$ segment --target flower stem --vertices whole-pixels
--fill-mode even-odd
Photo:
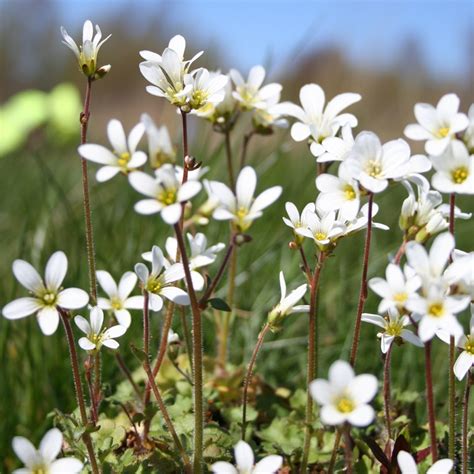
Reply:
[[[132,375],[130,371],[119,353],[115,353],[115,357],[118,365],[125,376],[129,381],[137,397],[137,399],[141,401],[141,397],[142,397],[141,393],[137,385],[133,379]]]
[[[97,423],[99,413],[99,409],[101,400],[101,356],[99,350],[94,357],[94,383],[93,398],[91,401],[94,407],[95,415],[95,423]]]
[[[193,356],[191,334],[187,321],[185,307],[181,305],[178,309],[180,314],[180,317],[184,335],[184,339],[188,358],[191,370],[191,373],[193,373]]]
[[[148,382],[151,386],[166,425],[173,439],[175,445],[180,454],[183,461],[186,473],[192,473],[191,464],[189,458],[180,441],[160,393],[160,392],[156,384],[151,370],[150,365],[148,359],[144,363],[144,367],[148,378]]]
[[[144,299],[143,314],[143,350],[145,354],[147,362],[149,360],[149,343],[150,339],[149,322],[149,298],[148,291],[144,289],[143,292]]]
[[[427,341],[425,344],[425,368],[426,390],[428,416],[430,440],[430,447],[432,459],[432,463],[436,462],[438,457],[437,452],[436,427],[433,390],[431,358],[431,341]]]
[[[301,466],[300,470],[301,474],[306,473],[312,434],[313,410],[313,401],[309,389],[310,382],[316,378],[316,369],[318,362],[318,354],[319,350],[317,342],[317,314],[316,305],[321,271],[326,255],[324,251],[319,252],[318,261],[312,276],[310,287],[310,301],[309,316],[308,339],[307,366],[307,377],[306,381],[307,395],[305,417],[305,433]]]
[[[328,474],[332,474],[334,471],[337,455],[340,443],[341,437],[341,431],[337,429],[336,433],[335,440],[328,469]]]
[[[383,391],[384,403],[384,408],[386,421],[387,437],[388,443],[392,439],[391,420],[391,389],[390,391],[391,379],[390,371],[391,365],[391,355],[393,346],[393,342],[389,347],[387,353],[385,354],[384,367]]]
[[[250,360],[248,366],[246,374],[244,380],[243,392],[242,405],[242,424],[241,439],[245,441],[246,431],[246,426],[247,420],[246,420],[248,397],[248,390],[253,374],[254,368],[258,354],[261,348],[265,337],[270,327],[267,322],[259,334],[257,341]]]
[[[204,427],[203,398],[203,370],[202,325],[201,315],[199,306],[194,289],[192,281],[188,258],[181,228],[179,224],[175,224],[174,228],[181,257],[184,269],[186,284],[190,299],[192,315],[193,358],[193,374],[194,422],[194,446],[193,473],[198,474],[202,473],[203,467],[203,431]]]
[[[352,469],[352,450],[350,432],[350,425],[346,424],[342,429],[344,437],[344,443],[345,461],[346,469],[345,473],[352,474],[353,470]]]
[[[230,327],[230,322],[232,315],[232,310],[229,312],[224,312],[222,316],[222,324],[220,333],[218,336],[218,362],[221,368],[225,368],[227,359],[227,349]],[[237,248],[235,248],[231,255],[229,269],[228,283],[227,302],[228,306],[232,309],[233,308],[233,304],[235,289],[235,280],[237,265]]]
[[[173,302],[169,302],[166,313],[165,319],[163,324],[160,344],[157,357],[152,372],[153,380],[155,380],[165,356],[167,347],[167,343],[168,335],[171,325],[175,306]],[[150,400],[151,390],[151,386],[150,382],[148,382],[145,389],[144,400],[143,402],[144,406],[147,406]],[[143,430],[145,439],[148,434],[150,427],[151,419],[147,419],[144,423],[144,428]]]
[[[251,132],[247,132],[244,136],[241,154],[240,159],[240,169],[241,169],[245,166],[246,162],[248,147],[250,140],[254,134],[254,131],[249,131]]]
[[[95,260],[95,255],[93,229],[91,214],[89,191],[88,170],[87,160],[81,156],[82,176],[83,198],[83,203],[86,233],[86,244],[88,265],[89,281],[89,294],[92,305],[96,305],[97,297],[96,267]],[[83,110],[80,116],[81,130],[81,144],[85,144],[87,139],[87,132],[90,113],[90,103],[91,97],[92,79],[88,77],[87,82]]]
[[[372,229],[373,194],[374,193],[369,193],[368,210],[368,221],[365,241],[363,263],[361,279],[360,290],[356,320],[350,356],[350,363],[353,367],[356,362],[358,348],[360,336],[361,323],[361,319],[366,299],[367,299],[367,278]]]
[[[225,145],[226,151],[227,165],[229,178],[229,182],[231,189],[235,189],[235,184],[233,167],[232,152],[230,135],[230,131],[226,129],[225,134]]]
[[[397,265],[401,265],[400,264],[401,259],[405,253],[406,246],[407,242],[406,239],[404,239],[397,252],[394,258],[393,263]]]
[[[469,417],[469,407],[470,387],[474,382],[474,378],[472,374],[468,372],[466,379],[466,384],[463,399],[463,408],[462,431],[462,474],[468,474],[469,456],[468,431],[469,427],[468,419]]]
[[[302,265],[304,272],[309,284],[310,284],[312,279],[312,275],[306,257],[302,244],[298,246],[301,257],[302,263]]]
[[[88,424],[87,412],[79,369],[78,360],[74,339],[73,333],[68,314],[61,309],[59,311],[66,335],[68,343],[70,355],[70,359],[77,402],[83,426],[86,427]],[[100,473],[92,443],[90,433],[86,431],[83,435],[83,440],[87,450],[93,474],[98,474]]]
[[[188,144],[187,121],[187,113],[182,110],[181,109],[182,126],[182,130],[183,152],[183,171],[182,184],[187,183],[188,175],[188,169],[186,161],[188,154]]]

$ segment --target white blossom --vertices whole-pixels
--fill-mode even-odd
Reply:
[[[148,141],[148,152],[150,165],[156,169],[166,163],[174,163],[176,156],[176,151],[172,144],[168,129],[165,125],[158,127],[156,125],[148,114],[142,114],[141,121],[144,125]]]
[[[418,468],[415,459],[408,452],[404,451],[400,451],[397,456],[398,465],[402,474],[418,474]],[[454,464],[452,460],[448,459],[441,459],[434,463],[426,472],[426,474],[449,474],[452,469]]]

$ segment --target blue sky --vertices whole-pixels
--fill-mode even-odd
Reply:
[[[157,7],[157,2],[171,9],[167,27],[171,33],[182,33],[191,28],[204,47],[211,41],[218,44],[230,63],[244,71],[256,63],[266,64],[269,59],[279,67],[291,67],[291,59],[295,53],[332,44],[341,45],[352,60],[369,65],[389,65],[395,60],[400,61],[399,49],[409,39],[416,40],[430,73],[435,77],[468,77],[473,75],[465,58],[473,54],[474,28],[474,2],[458,0],[430,1],[391,1],[387,0],[355,1],[241,0],[176,0],[171,2],[139,0],[129,2],[120,0],[96,2],[85,0],[58,0],[68,25],[74,30],[72,23],[89,17],[94,21],[100,21],[110,10],[127,4],[146,15],[146,11]]]

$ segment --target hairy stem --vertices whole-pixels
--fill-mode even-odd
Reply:
[[[384,403],[384,408],[386,421],[387,437],[388,443],[392,439],[391,418],[391,377],[390,373],[391,365],[391,355],[393,346],[393,342],[389,347],[387,353],[385,354],[384,367],[383,391]]]
[[[372,230],[373,193],[369,193],[368,210],[368,222],[365,241],[363,263],[361,279],[360,290],[357,313],[352,344],[350,358],[350,365],[355,366],[357,355],[360,336],[361,323],[361,319],[367,297],[367,278],[369,258],[371,240]]]
[[[186,315],[185,307],[181,306],[178,308],[179,312],[182,326],[184,335],[184,339],[186,348],[187,355],[188,357],[191,370],[191,373],[193,373],[193,357],[191,332],[190,332]]]
[[[300,246],[298,247],[301,257],[303,269],[308,282],[310,284],[312,279],[312,275],[306,257],[304,250],[302,245],[298,245]]]
[[[130,383],[137,397],[137,399],[141,401],[142,395],[137,385],[133,379],[132,375],[130,371],[119,353],[115,353],[115,357],[118,365],[121,370],[127,379]]]
[[[311,442],[312,433],[313,411],[313,400],[310,393],[309,388],[310,383],[316,378],[316,369],[318,362],[318,354],[319,350],[317,342],[317,312],[316,307],[321,271],[326,255],[324,251],[319,252],[318,261],[312,276],[310,287],[310,303],[309,316],[308,339],[307,366],[307,376],[306,381],[307,395],[305,415],[305,433],[301,466],[300,473],[306,473],[307,466]]]
[[[87,160],[81,156],[82,179],[84,218],[85,218],[86,236],[86,245],[88,265],[89,283],[89,294],[92,305],[96,305],[97,299],[97,293],[96,270],[94,242],[93,229],[91,214],[89,191],[88,170]],[[87,139],[87,132],[90,113],[90,104],[91,96],[92,80],[89,76],[87,82],[83,110],[80,116],[81,130],[81,144],[85,144]]]
[[[436,423],[434,405],[434,401],[432,377],[431,350],[431,341],[427,341],[425,344],[425,369],[426,391],[428,415],[430,442],[431,446],[430,447],[433,464],[437,461],[437,456]]]
[[[350,425],[346,424],[343,428],[340,428],[343,430],[344,440],[345,463],[346,467],[346,473],[351,474],[353,473],[352,466],[353,462],[352,461],[352,450],[350,434]]]
[[[183,172],[182,183],[187,182],[188,176],[188,169],[186,161],[188,154],[188,144],[187,121],[187,113],[182,110],[181,109],[182,126],[182,130],[183,152]]]
[[[193,339],[193,374],[194,422],[194,446],[193,473],[198,474],[202,473],[203,467],[203,431],[204,427],[203,384],[203,370],[202,325],[200,309],[193,286],[187,253],[180,225],[175,224],[174,228],[181,257],[184,269],[186,284],[190,299],[192,314],[193,329],[192,333]]]
[[[462,427],[462,474],[468,474],[469,470],[469,446],[468,442],[469,416],[469,407],[470,387],[474,382],[474,378],[472,374],[468,372],[466,379],[466,384],[464,393],[463,398],[463,404]]]
[[[241,154],[240,159],[240,169],[241,169],[245,166],[246,162],[248,147],[250,140],[254,134],[254,133],[255,132],[252,131],[245,133],[243,141]]]
[[[81,379],[79,369],[78,359],[75,344],[73,333],[68,314],[61,309],[59,311],[66,335],[69,348],[72,371],[76,397],[82,423],[85,428],[88,424],[88,421],[86,407]],[[100,473],[92,443],[90,433],[86,431],[83,435],[83,440],[87,450],[89,459],[93,473],[96,474]]]
[[[144,299],[143,314],[143,350],[146,356],[146,360],[149,361],[149,344],[150,340],[149,319],[149,298],[148,291],[144,289],[143,292]]]
[[[228,172],[229,178],[229,182],[231,189],[235,189],[235,184],[233,167],[232,152],[231,143],[230,132],[228,129],[225,133],[225,144],[227,163]]]
[[[91,402],[95,409],[95,422],[97,423],[99,413],[101,398],[101,356],[99,350],[94,357],[94,383],[93,398]]]
[[[393,263],[397,265],[400,265],[401,258],[402,258],[405,252],[407,242],[406,239],[404,239],[397,252],[394,258]]]
[[[328,474],[332,474],[334,472],[337,455],[339,448],[341,437],[341,431],[336,429],[336,433],[335,440],[333,448],[329,465],[328,470]]]
[[[257,341],[250,360],[248,366],[246,374],[244,380],[243,390],[242,405],[242,424],[241,439],[245,441],[246,431],[246,425],[247,421],[246,419],[248,399],[248,391],[249,387],[253,374],[254,368],[258,354],[261,348],[265,337],[270,327],[267,322],[259,334]]]

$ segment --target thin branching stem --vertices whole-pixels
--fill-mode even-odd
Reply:
[[[267,322],[260,332],[255,346],[250,360],[248,365],[246,374],[244,380],[242,402],[242,424],[241,439],[245,441],[246,433],[246,429],[247,421],[246,417],[247,413],[248,395],[248,391],[251,380],[253,376],[253,372],[254,368],[257,358],[259,352],[263,344],[266,335],[270,328],[270,326]]]
[[[229,182],[231,189],[235,189],[235,183],[233,167],[232,149],[231,144],[231,139],[230,130],[226,130],[224,134],[225,136],[225,145],[227,162],[227,166],[229,178]]]
[[[387,352],[384,358],[384,369],[383,388],[384,408],[386,421],[387,437],[388,443],[392,439],[391,418],[391,369],[391,357],[393,346],[393,342],[389,347]]]
[[[430,440],[430,448],[433,464],[437,461],[438,454],[437,453],[436,424],[434,404],[433,384],[432,379],[431,347],[431,341],[427,341],[425,344],[425,374],[426,392],[428,416]]]
[[[254,131],[250,131],[245,134],[243,140],[242,149],[240,159],[240,170],[245,166],[247,157],[248,147],[250,140],[254,134],[255,133]]]
[[[312,274],[302,245],[301,243],[298,247],[301,257],[303,270],[307,279],[307,280],[310,285],[312,278]]]
[[[133,389],[138,400],[141,402],[142,395],[137,385],[133,379],[132,373],[131,373],[120,354],[116,351],[115,356],[116,360],[119,367],[127,379],[130,383]]]
[[[329,465],[328,470],[328,474],[332,474],[334,472],[335,468],[336,461],[342,435],[340,430],[336,430],[336,433],[335,440],[333,448]]]
[[[345,472],[348,474],[352,474],[353,470],[352,467],[353,463],[352,458],[352,449],[350,433],[350,425],[346,423],[341,429],[343,432],[344,440],[344,444],[345,462],[346,468]]]
[[[474,384],[474,376],[469,372],[466,377],[466,384],[463,397],[462,433],[462,474],[468,474],[469,470],[469,445],[468,441],[469,419],[469,402],[471,386]]]

